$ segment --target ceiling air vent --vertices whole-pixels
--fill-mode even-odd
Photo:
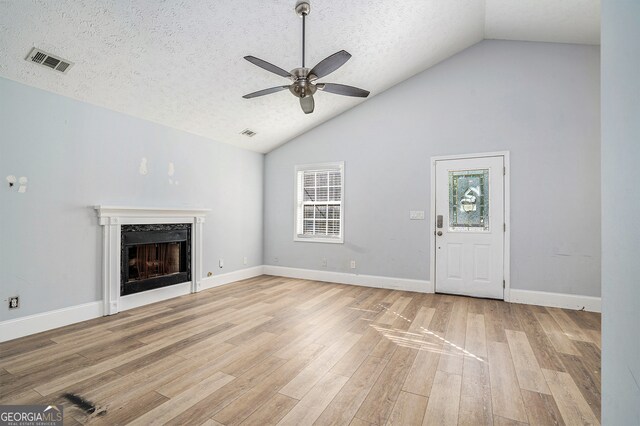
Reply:
[[[66,74],[67,72],[73,64],[73,63],[69,61],[48,53],[34,47],[30,52],[25,59],[29,62],[32,62],[60,72]]]
[[[252,137],[256,135],[256,132],[253,131],[249,129],[246,129],[239,133],[242,135],[244,135],[248,137]]]

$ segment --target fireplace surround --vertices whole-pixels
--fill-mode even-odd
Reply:
[[[151,208],[106,206],[94,206],[103,229],[103,247],[102,270],[104,312],[108,316],[118,312],[169,298],[199,291],[201,286],[202,272],[202,260],[203,226],[209,209],[174,208]]]

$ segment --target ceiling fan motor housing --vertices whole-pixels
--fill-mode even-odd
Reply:
[[[315,80],[314,76],[309,74],[310,69],[301,67],[302,68],[296,68],[291,71],[292,79],[293,83],[289,87],[289,89],[294,96],[301,98],[312,96],[317,91],[317,87],[313,84],[311,84],[311,80]]]

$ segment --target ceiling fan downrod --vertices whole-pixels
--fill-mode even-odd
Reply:
[[[305,21],[306,16],[310,13],[310,6],[309,2],[305,1],[299,1],[296,5],[295,10],[298,15],[302,18],[302,68],[306,67],[305,66],[305,25],[306,19]]]

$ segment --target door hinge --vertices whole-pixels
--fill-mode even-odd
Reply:
[[[503,223],[503,232],[506,232],[506,223]]]
[[[506,282],[507,281],[503,280],[503,289],[507,288],[506,287]]]
[[[503,166],[503,175],[506,175],[506,166]]]

